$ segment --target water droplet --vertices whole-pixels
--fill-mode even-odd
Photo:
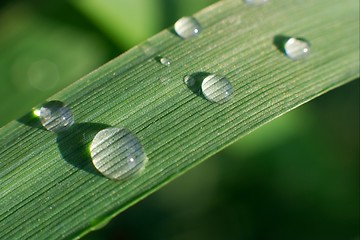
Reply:
[[[270,0],[245,0],[245,3],[251,5],[260,5],[268,2]]]
[[[72,126],[74,123],[74,118],[72,113],[69,107],[65,106],[64,102],[58,101],[49,101],[40,108],[40,110],[35,109],[33,113],[38,115],[41,123],[47,130],[52,131],[57,133],[65,130]]]
[[[212,102],[221,103],[223,103],[231,99],[232,96],[234,92],[234,88],[230,82],[226,77],[218,75],[212,74],[204,78],[201,85],[201,89],[203,94],[206,99]]]
[[[183,17],[178,20],[177,21],[174,26],[175,31],[177,35],[184,39],[188,39],[196,36],[199,35],[202,29],[200,24],[195,18],[187,16],[188,17]]]
[[[284,46],[284,50],[286,55],[290,58],[294,60],[298,60],[304,58],[308,56],[310,52],[310,45],[307,41],[300,39],[294,38],[290,38],[285,42]]]
[[[108,178],[117,180],[124,179],[140,171],[144,168],[147,161],[147,157],[140,141],[137,137],[128,130],[123,128],[108,128],[98,132],[95,136],[90,147],[90,152],[92,159],[94,165],[98,171]]]
[[[159,60],[162,65],[166,66],[170,66],[171,64],[171,60],[170,59],[165,57],[161,57]]]

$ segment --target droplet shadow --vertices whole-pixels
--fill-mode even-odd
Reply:
[[[273,44],[275,45],[278,50],[279,51],[284,54],[285,54],[285,44],[291,37],[284,35],[276,35],[273,40]]]
[[[155,56],[154,59],[155,61],[161,64],[161,61],[162,57],[160,56]]]
[[[67,162],[78,168],[93,174],[96,175],[102,176],[95,168],[92,163],[90,152],[90,145],[93,139],[98,132],[111,126],[106,124],[96,123],[79,123],[75,124],[68,130],[57,134],[57,143],[62,156]]]
[[[174,27],[170,27],[169,29],[168,27],[168,31],[172,34],[178,38],[183,40],[183,38],[179,36],[175,30],[175,28]]]
[[[187,86],[193,93],[202,98],[206,100],[206,99],[202,92],[201,85],[203,81],[207,76],[211,75],[211,73],[207,72],[197,72],[192,74],[184,76],[184,81]]]

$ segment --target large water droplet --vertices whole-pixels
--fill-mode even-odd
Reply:
[[[260,5],[268,2],[270,0],[245,0],[245,4],[246,3],[250,5]]]
[[[140,141],[137,137],[128,130],[123,128],[108,128],[98,132],[95,136],[90,147],[90,152],[92,159],[94,165],[98,171],[108,178],[118,180],[127,178],[140,171],[144,168],[147,161],[147,157]]]
[[[195,18],[187,16],[188,17],[183,17],[181,18],[175,23],[174,28],[177,35],[184,39],[188,39],[196,36],[199,35],[202,29],[200,24]]]
[[[226,77],[218,75],[212,74],[204,78],[201,85],[201,89],[203,94],[206,99],[212,102],[221,103],[223,103],[231,99],[232,96],[234,92],[234,88],[230,82]]]
[[[304,58],[308,56],[310,52],[310,46],[308,42],[307,41],[295,38],[290,38],[285,42],[284,46],[284,50],[286,55],[290,58],[294,60],[298,60]]]
[[[74,117],[69,107],[65,106],[64,102],[58,101],[49,101],[40,108],[40,110],[34,110],[34,113],[39,116],[41,124],[47,129],[47,130],[52,131],[57,133],[65,130],[72,126],[74,123]]]

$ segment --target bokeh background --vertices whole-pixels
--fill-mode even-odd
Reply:
[[[263,127],[217,154],[149,197],[122,213],[103,228],[87,235],[82,239],[130,239],[168,239],[172,240],[201,239],[359,239],[359,79],[322,96]],[[48,97],[135,45],[172,24],[180,17],[192,14],[216,1],[210,0],[85,0],[53,1],[31,0],[25,1],[3,0],[0,4],[0,127],[12,120],[20,117],[34,106],[45,101]]]

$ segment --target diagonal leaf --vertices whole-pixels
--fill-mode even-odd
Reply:
[[[28,238],[39,239],[76,238],[104,224],[114,216],[221,149],[264,124],[319,95],[359,77],[359,3],[355,0],[338,1],[332,0],[278,0],[259,7],[245,5],[242,1],[229,0],[220,2],[194,15],[203,26],[203,31],[199,37],[184,41],[175,35],[172,29],[164,31],[88,75],[52,97],[65,102],[73,109],[77,123],[72,129],[58,136],[41,128],[37,119],[32,119],[29,114],[17,121],[12,122],[0,129],[0,237],[6,239],[19,239]],[[124,126],[139,136],[149,158],[148,165],[142,174],[121,182],[109,180],[97,173],[92,165],[87,146],[93,134],[107,126]],[[200,72],[209,72],[227,76],[236,90],[232,100],[224,104],[211,103],[193,93],[183,82],[184,76]],[[312,52],[309,58],[302,61],[293,61],[284,56],[273,43],[274,37],[280,35],[305,37],[312,45]],[[167,67],[158,63],[158,56],[165,56],[172,60],[171,66]]]

